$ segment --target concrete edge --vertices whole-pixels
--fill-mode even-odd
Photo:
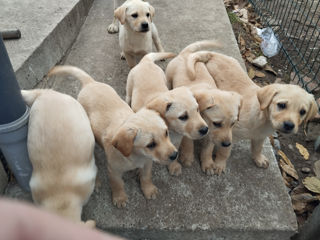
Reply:
[[[29,57],[16,71],[15,73],[19,84],[22,89],[32,89],[40,82],[50,69],[59,62],[76,39],[90,9],[94,0],[80,0],[63,19],[57,25],[54,29],[44,40],[40,45]]]

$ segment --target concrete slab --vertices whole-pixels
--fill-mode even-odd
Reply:
[[[0,31],[15,29],[20,29],[22,36],[20,40],[9,40],[5,41],[6,47],[19,83],[21,88],[27,89],[31,89],[40,81],[41,81],[50,68],[54,66],[65,54],[75,40],[89,10],[93,0],[57,0],[53,1],[43,0],[0,0]]]
[[[208,177],[201,172],[198,159],[191,168],[184,168],[181,177],[171,177],[164,166],[155,166],[153,172],[155,185],[159,188],[160,193],[157,199],[149,201],[145,200],[139,187],[136,172],[129,172],[124,177],[126,190],[129,197],[129,205],[124,209],[117,209],[111,203],[111,194],[106,172],[105,155],[101,148],[97,147],[95,152],[98,168],[98,184],[88,204],[84,209],[83,215],[84,219],[95,219],[99,228],[116,233],[131,239],[265,239],[288,239],[297,229],[296,220],[271,147],[268,142],[263,149],[264,153],[270,160],[270,166],[267,170],[257,168],[250,158],[248,142],[242,142],[235,145],[225,175]],[[150,1],[157,11],[154,20],[158,28],[165,50],[169,51],[178,52],[188,44],[201,39],[218,39],[224,43],[224,48],[219,51],[235,57],[242,62],[241,58],[222,0],[202,0],[201,2],[192,0],[179,1],[169,0],[155,1]],[[62,63],[75,65],[85,70],[98,81],[105,82],[114,87],[124,99],[126,79],[129,69],[125,61],[120,60],[120,51],[118,43],[118,35],[111,35],[105,30],[112,20],[112,4],[103,0],[95,0],[86,21],[83,26],[77,40]],[[49,87],[76,96],[79,90],[79,82],[70,79],[52,78],[41,82],[38,87]],[[168,63],[159,63],[163,68]]]

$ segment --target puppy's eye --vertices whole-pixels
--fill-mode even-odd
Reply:
[[[185,114],[181,116],[178,118],[182,121],[184,121],[188,120],[188,114]]]
[[[286,103],[278,103],[277,105],[280,110],[282,110],[286,108]]]
[[[166,130],[165,135],[165,137],[168,137],[168,130]]]
[[[139,14],[135,13],[131,15],[133,18],[137,18],[139,16],[137,15]]]
[[[156,147],[156,143],[153,141],[150,143],[149,143],[146,147],[150,149],[152,149]]]
[[[148,13],[145,15],[148,17],[151,15]]]
[[[301,116],[305,115],[306,111],[307,110],[302,109],[300,110],[300,114]]]
[[[218,128],[222,127],[222,123],[220,122],[213,122],[213,125]]]

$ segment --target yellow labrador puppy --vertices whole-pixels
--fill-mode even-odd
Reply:
[[[180,87],[169,91],[166,84],[166,78],[164,73],[161,68],[154,63],[155,61],[176,56],[171,53],[148,53],[129,73],[127,83],[127,93],[126,100],[135,112],[146,106],[148,108],[159,112],[166,122],[169,128],[170,137],[176,148],[179,148],[183,136],[192,139],[199,139],[205,136],[208,131],[207,125],[200,115],[198,104],[191,91],[185,87]],[[181,175],[181,166],[177,159],[168,166],[171,175]]]
[[[154,43],[158,52],[162,52],[164,51],[159,37],[157,29],[155,25],[152,21],[155,11],[153,7],[147,2],[140,0],[128,0],[114,11],[114,16],[118,19],[120,23],[119,34],[119,42],[121,50],[121,58],[125,57],[126,60],[130,68],[134,67],[136,64],[136,57],[142,57],[146,54],[152,51],[152,43]]]
[[[279,84],[272,84],[261,88],[254,83],[248,76],[246,72],[242,69],[238,61],[231,57],[218,53],[212,52],[206,65],[208,70],[215,81],[219,89],[237,92],[243,96],[243,103],[241,108],[239,121],[233,129],[233,134],[236,139],[251,139],[252,158],[258,167],[267,168],[269,164],[268,159],[261,153],[264,140],[276,130],[286,133],[297,133],[298,127],[302,122],[306,123],[315,116],[318,110],[314,97],[300,87],[295,85]]]
[[[22,90],[22,95],[27,104],[31,106],[28,130],[28,148],[29,156],[33,166],[33,171],[30,184],[33,200],[48,210],[54,212],[75,222],[81,222],[81,217],[82,207],[88,200],[94,188],[95,181],[97,170],[93,153],[95,143],[89,120],[81,104],[71,97],[52,90],[37,89],[35,90]],[[95,226],[94,221],[86,221],[91,226]]]
[[[171,142],[168,133],[168,129],[165,123],[158,113],[149,109],[143,108],[136,113],[123,101],[113,88],[106,84],[94,81],[87,73],[78,68],[70,66],[59,66],[52,69],[49,75],[60,74],[71,75],[80,80],[82,84],[82,88],[77,98],[88,114],[90,120],[94,135],[97,141],[105,150],[107,157],[108,175],[112,193],[113,204],[119,207],[124,207],[128,199],[124,189],[124,184],[122,177],[124,172],[138,168],[140,169],[140,178],[141,188],[144,194],[147,199],[155,199],[157,192],[157,187],[152,183],[151,174],[152,161],[164,164],[167,164],[177,158],[178,154],[177,150]]]
[[[199,104],[201,114],[209,127],[209,133],[201,142],[201,151],[200,155],[201,167],[204,172],[209,175],[216,174],[220,175],[226,169],[226,162],[230,154],[232,146],[232,129],[235,123],[238,119],[239,110],[242,100],[240,95],[234,92],[222,91],[216,88],[214,81],[206,68],[205,64],[199,61],[207,61],[206,56],[207,52],[196,52],[200,49],[210,47],[219,46],[217,42],[211,41],[200,41],[192,44],[188,46],[175,58],[167,65],[166,73],[168,84],[174,88],[181,86],[188,86],[193,93],[197,96],[197,100]],[[193,158],[193,142],[184,138],[181,145],[181,156],[182,160],[187,166],[192,164]],[[215,161],[212,160],[213,147],[217,148]],[[192,78],[190,75],[192,72]]]

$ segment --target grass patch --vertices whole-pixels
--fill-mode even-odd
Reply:
[[[229,11],[227,12],[228,14],[229,20],[231,23],[232,24],[239,22],[240,22],[240,20],[235,13]]]

